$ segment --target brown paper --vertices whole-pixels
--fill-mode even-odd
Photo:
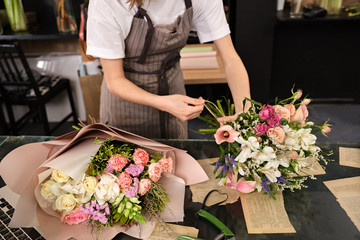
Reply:
[[[206,173],[209,178],[208,181],[193,185],[189,185],[192,192],[192,202],[198,202],[203,203],[204,199],[208,192],[215,189],[222,193],[227,194],[228,198],[223,204],[227,204],[236,202],[240,195],[240,191],[218,185],[219,179],[215,179],[215,177],[213,174],[214,166],[210,165],[212,163],[217,161],[217,158],[212,158],[208,159],[198,160],[198,162],[202,167]],[[207,199],[206,204],[208,206],[221,202],[226,199],[226,195],[222,195],[214,193]]]
[[[97,121],[99,121],[100,98],[101,87],[103,79],[103,75],[90,75],[86,76],[81,76],[79,77],[81,86],[84,103],[86,112],[87,120],[88,123],[92,123],[91,122],[89,115]]]
[[[335,180],[327,181],[323,182],[329,190],[334,194],[338,201],[340,205],[345,211],[360,232],[360,207],[359,209],[360,203],[360,176],[354,177]]]
[[[276,200],[272,199],[267,195],[260,193],[241,194],[240,198],[244,214],[246,224],[247,228],[249,234],[257,234],[280,233],[294,233],[296,232],[291,223],[286,212],[284,205],[284,201],[282,193],[278,191],[275,195]]]
[[[145,240],[162,240],[177,239],[178,236],[183,235],[184,235],[196,238],[198,235],[199,230],[195,228],[191,227],[184,226],[171,224],[161,223],[157,223],[156,227],[155,228],[150,237]]]
[[[38,175],[49,169],[48,166],[55,162],[71,149],[75,148],[90,139],[95,140],[95,138],[105,139],[112,137],[116,140],[133,143],[146,149],[152,150],[173,156],[175,160],[175,170],[174,175],[183,180],[183,184],[195,184],[209,179],[197,161],[183,150],[177,149],[131,133],[101,124],[93,124],[50,141],[44,142],[26,144],[12,151],[7,155],[3,159],[0,163],[0,174],[8,187],[13,191],[21,195],[15,208],[15,212],[11,222],[14,226],[33,226],[38,223],[43,231],[47,239],[59,240],[66,239],[73,237],[77,239],[91,239],[92,237],[87,224],[70,225],[62,224],[59,218],[46,214],[44,210],[40,207],[35,197],[35,189],[39,183],[39,179]],[[138,238],[140,233],[142,237],[149,237],[155,225],[155,221],[148,221],[145,226],[140,225],[131,227],[125,233]],[[102,235],[102,239],[110,239],[118,233],[126,230],[117,225],[111,228],[107,228]],[[183,197],[177,200],[183,201]]]
[[[339,161],[340,165],[352,167],[360,168],[360,148],[353,148],[339,147]]]

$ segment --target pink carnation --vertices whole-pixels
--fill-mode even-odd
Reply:
[[[117,171],[121,171],[129,162],[130,160],[127,158],[119,154],[114,154],[116,155],[112,155],[108,161],[108,163],[113,169]]]
[[[254,127],[254,131],[257,136],[261,136],[265,134],[270,127],[266,124],[259,124]]]
[[[267,124],[271,127],[275,127],[280,126],[280,120],[282,119],[281,115],[276,113],[277,114],[274,114],[267,120]]]
[[[162,165],[159,163],[151,163],[149,167],[149,175],[150,179],[154,182],[156,182],[160,179],[161,175],[161,174],[163,171]]]
[[[126,189],[128,189],[130,186],[132,182],[132,179],[129,173],[125,172],[121,172],[123,173],[119,174],[118,178],[119,182],[119,186],[121,190]]]
[[[139,184],[138,193],[142,196],[146,194],[149,190],[151,188],[151,184],[152,184],[150,179],[141,179]]]
[[[274,110],[272,106],[270,105],[263,105],[263,109],[260,111],[259,115],[260,119],[265,121],[266,120],[270,118],[274,114]]]
[[[168,172],[171,173],[173,169],[173,159],[171,157],[165,158],[167,157],[163,157],[162,159],[157,162],[160,163],[162,167],[164,172]]]
[[[145,166],[149,160],[149,156],[147,152],[143,149],[137,148],[139,149],[135,149],[133,156],[133,159],[136,165],[140,165]]]
[[[86,213],[85,213],[78,207],[77,207],[71,211],[71,212],[67,214],[63,214],[61,217],[61,222],[71,225],[78,224],[90,218],[90,215]]]

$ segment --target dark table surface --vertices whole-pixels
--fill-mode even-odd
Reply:
[[[267,239],[280,240],[345,240],[360,239],[360,233],[336,200],[335,196],[329,191],[323,183],[325,181],[357,176],[360,176],[360,169],[349,167],[339,165],[339,147],[360,147],[360,143],[319,143],[318,145],[324,150],[333,150],[332,161],[326,167],[326,174],[317,176],[317,180],[312,180],[308,179],[305,183],[309,187],[297,192],[284,191],[284,195],[285,207],[290,220],[296,231],[294,234],[248,234],[242,210],[240,201],[222,206],[213,207],[207,210],[218,218],[230,228],[236,235],[236,239],[247,240],[263,240]],[[176,224],[190,226],[199,229],[199,237],[205,239],[214,239],[219,232],[217,228],[205,220],[197,217],[195,213],[201,208],[201,203],[192,203],[190,190],[187,186],[185,200],[185,216],[184,221]],[[211,140],[157,140],[160,142],[185,150],[196,159],[201,159],[215,157],[219,154],[218,148],[215,142]],[[0,160],[13,149],[27,143],[45,141],[49,140],[53,137],[39,136],[0,136]],[[123,234],[120,234],[114,239],[135,239]],[[5,186],[1,178],[0,187]]]

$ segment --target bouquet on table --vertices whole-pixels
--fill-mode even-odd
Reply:
[[[286,189],[295,190],[306,186],[303,182],[309,177],[314,179],[314,175],[304,176],[303,171],[311,169],[318,161],[327,164],[327,156],[331,154],[323,152],[316,144],[315,132],[320,131],[325,135],[331,131],[326,121],[321,127],[308,120],[308,111],[307,106],[311,100],[306,98],[301,99],[302,91],[292,92],[292,96],[279,102],[276,98],[274,105],[262,104],[250,99],[244,99],[244,107],[247,100],[251,102],[249,110],[238,115],[235,121],[228,122],[218,128],[214,136],[217,144],[219,144],[221,154],[215,165],[214,173],[220,180],[219,184],[238,190],[243,193],[258,192],[262,191],[274,198],[274,192]],[[217,106],[208,104],[207,108],[215,118],[225,116],[224,111],[219,101]],[[233,107],[228,103],[230,111]]]
[[[151,234],[157,221],[176,222],[183,220],[183,209],[185,190],[185,186],[208,180],[206,174],[195,160],[184,151],[111,127],[101,124],[94,124],[46,142],[32,143],[24,145],[10,152],[2,161],[0,165],[0,173],[9,188],[20,195],[10,227],[39,226],[47,239],[90,239],[95,238],[110,239],[121,232],[137,238],[148,238]]]

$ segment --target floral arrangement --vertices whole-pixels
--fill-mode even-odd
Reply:
[[[102,145],[94,156],[93,156],[87,169],[80,180],[76,181],[67,174],[56,169],[52,169],[51,176],[44,181],[41,186],[41,196],[51,205],[53,210],[60,214],[61,221],[66,224],[78,224],[86,221],[98,229],[109,226],[110,227],[117,223],[127,228],[134,224],[146,224],[146,217],[157,217],[168,201],[167,194],[160,184],[160,179],[163,172],[172,172],[174,164],[173,159],[169,156],[164,156],[159,153],[152,153],[131,143],[126,143],[114,140],[110,138],[103,141],[96,139],[94,143]]]
[[[322,162],[327,165],[329,153],[325,153],[317,146],[315,132],[320,131],[325,135],[332,130],[327,122],[319,126],[308,120],[308,112],[307,105],[312,101],[307,98],[301,99],[302,91],[292,92],[292,96],[280,102],[277,98],[274,105],[262,104],[250,99],[244,99],[244,107],[247,100],[252,104],[249,110],[238,115],[235,121],[227,122],[219,127],[214,135],[216,142],[220,147],[221,154],[214,166],[214,173],[220,180],[220,184],[246,193],[263,191],[274,199],[274,192],[286,189],[294,190],[306,187],[304,181],[309,177],[314,179],[314,176],[302,176],[303,169],[311,169],[315,162]],[[218,101],[218,106],[207,104],[207,108],[215,118],[225,116],[223,109]],[[235,109],[228,103],[229,109]]]

